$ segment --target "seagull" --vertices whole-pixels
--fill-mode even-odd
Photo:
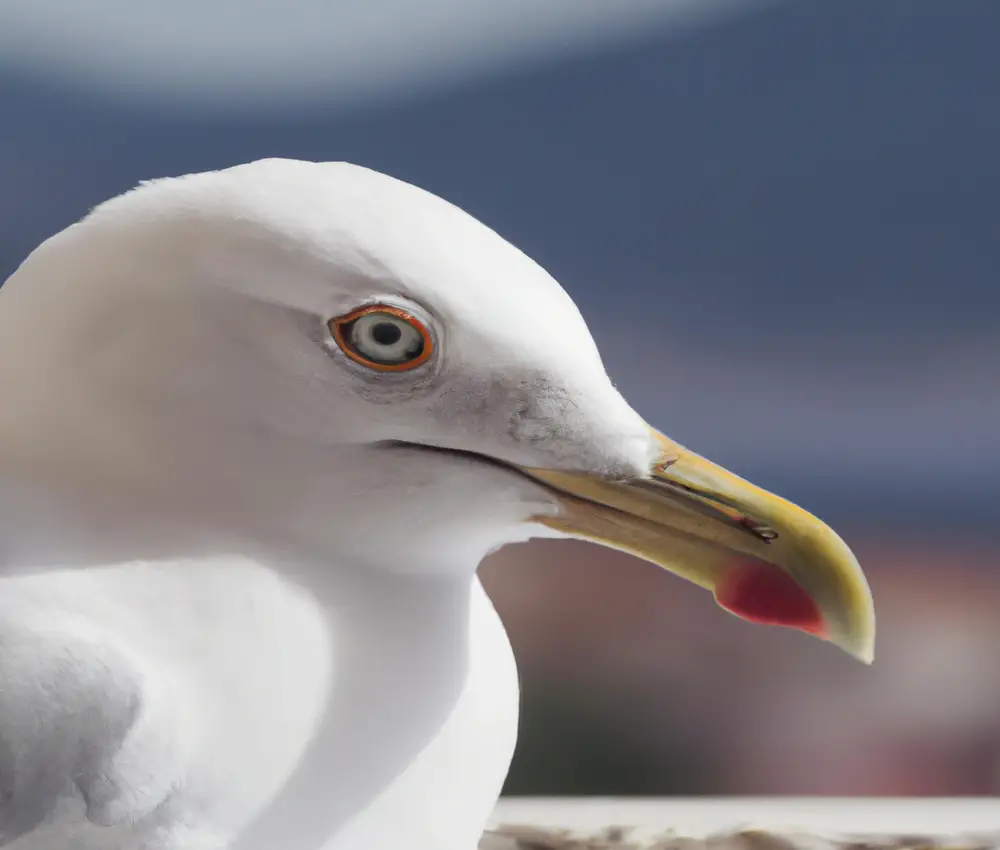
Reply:
[[[485,554],[534,537],[585,539],[645,558],[711,591],[722,607],[750,621],[798,628],[871,662],[875,615],[866,579],[847,545],[822,521],[688,450],[648,425],[615,389],[575,303],[544,269],[466,212],[417,187],[356,165],[269,159],[211,172],[150,181],[101,205],[35,249],[0,291],[0,848],[25,850],[474,850],[501,790],[516,741],[518,677],[505,630],[475,574]]]

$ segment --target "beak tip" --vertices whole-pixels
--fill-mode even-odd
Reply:
[[[833,638],[833,642],[841,649],[854,658],[867,666],[871,666],[874,660],[875,648],[874,613],[873,609],[867,627],[849,634]]]
[[[874,659],[874,642],[873,640],[858,648],[848,650],[849,654],[858,661],[867,666],[872,666]]]

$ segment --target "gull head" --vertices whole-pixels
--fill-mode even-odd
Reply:
[[[1,377],[9,403],[0,423],[7,477],[34,478],[94,504],[125,505],[141,527],[162,516],[164,548],[209,541],[396,572],[473,572],[486,552],[535,536],[584,538],[643,557],[710,590],[725,608],[753,621],[798,627],[870,661],[875,633],[869,586],[848,547],[822,521],[682,447],[646,423],[614,388],[579,310],[548,272],[483,224],[439,197],[387,176],[349,164],[267,160],[215,172],[152,181],[108,202],[38,247],[0,291]]]

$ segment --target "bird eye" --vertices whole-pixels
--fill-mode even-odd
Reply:
[[[414,368],[427,360],[433,352],[433,340],[427,327],[412,315],[401,309],[386,305],[370,305],[329,321],[329,327],[339,347],[352,359],[366,366],[384,371],[401,371]]]

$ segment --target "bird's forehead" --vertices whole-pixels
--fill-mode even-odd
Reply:
[[[553,306],[570,302],[561,289],[543,269],[485,225],[457,207],[431,193],[391,177],[352,164],[265,160],[224,170],[156,181],[103,206],[120,220],[138,214],[157,227],[170,220],[190,238],[215,245],[227,252],[235,239],[255,243],[262,252],[268,248],[290,263],[297,258],[320,262],[344,274],[327,276],[327,287],[349,288],[352,280],[400,286],[421,295],[442,300],[467,294],[470,299],[509,302],[520,288]]]
[[[135,194],[133,204],[199,225],[185,229],[186,237],[199,241],[201,254],[224,253],[215,264],[237,270],[232,282],[254,288],[254,294],[314,313],[336,314],[383,295],[410,298],[441,318],[455,332],[492,336],[498,344],[516,343],[534,349],[572,350],[592,362],[597,355],[589,333],[572,300],[544,269],[481,222],[441,198],[402,181],[348,163],[313,163],[284,160],[265,160],[221,171],[158,182]]]

